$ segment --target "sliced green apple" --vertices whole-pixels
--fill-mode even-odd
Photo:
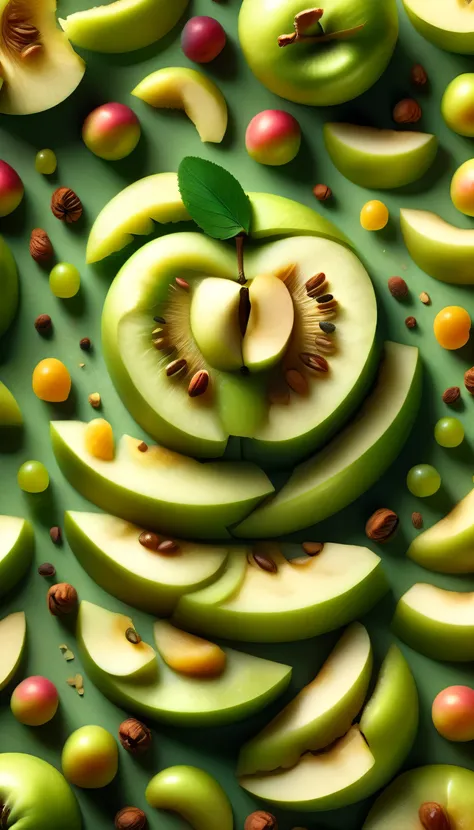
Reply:
[[[155,528],[165,533],[180,532],[193,538],[229,538],[227,527],[252,510],[257,503],[274,489],[264,473],[254,465],[234,462],[204,464],[158,446],[149,447],[147,453],[139,450],[140,440],[125,436],[119,441],[114,461],[103,461],[88,454],[85,443],[86,423],[77,421],[51,422],[51,436],[54,453],[62,472],[74,487],[93,503],[105,510],[112,511],[122,518]]]
[[[240,369],[243,361],[242,354],[242,341],[239,326],[239,313],[240,287],[237,283],[229,279],[220,279],[216,277],[210,277],[199,283],[193,294],[190,311],[190,322],[191,330],[197,345],[204,359],[213,367],[225,371],[234,371]],[[213,325],[209,325],[211,314]]]
[[[398,602],[392,626],[395,633],[412,648],[434,659],[461,662],[474,660],[474,592],[462,592],[450,591],[423,583],[417,583],[404,594]]]
[[[249,292],[251,308],[247,326],[242,344],[242,352],[244,365],[251,371],[255,372],[265,370],[277,363],[283,356],[293,332],[295,313],[292,297],[284,282],[273,274],[260,274],[255,277],[250,284]]]
[[[144,529],[111,515],[97,513],[66,511],[64,527],[71,548],[82,565],[93,580],[107,591],[123,601],[139,609],[162,616],[171,614],[180,597],[185,593],[200,589],[219,576],[223,569],[228,555],[228,549],[224,547],[197,544],[178,540],[178,551],[172,555],[164,555],[143,546],[138,540]]]
[[[401,209],[400,214],[400,224],[405,244],[411,257],[418,267],[434,278],[446,283],[463,284],[474,284],[474,230],[457,228],[430,211],[410,209]]]
[[[33,530],[30,522],[24,519],[8,516],[0,516],[0,596],[8,592],[21,579],[31,562],[34,548],[34,539]]]
[[[213,81],[198,70],[180,67],[166,67],[158,70],[145,77],[130,93],[156,108],[170,108],[183,110],[195,126],[202,142],[220,143],[225,135],[228,120],[227,105],[224,97],[219,89]]]
[[[133,678],[112,676],[101,667],[102,659],[109,661],[117,648],[117,630],[112,622],[107,628],[111,635],[107,641],[103,638],[103,657],[97,662],[96,640],[97,626],[103,620],[103,614],[116,615],[90,604],[81,603],[78,620],[77,636],[84,665],[91,680],[106,696],[118,704],[139,714],[160,720],[183,725],[194,725],[219,724],[238,720],[260,710],[278,696],[288,685],[291,675],[291,667],[245,654],[225,648],[226,662],[225,670],[217,677],[188,677],[169,668],[158,654],[159,670],[154,678]]]
[[[408,556],[423,567],[433,571],[444,573],[474,573],[474,489],[462,500],[455,507],[447,516],[414,539],[407,552]]]
[[[367,612],[386,593],[388,586],[380,558],[366,548],[349,545],[326,543],[321,553],[314,557],[306,556],[289,560],[283,556],[277,544],[263,545],[257,549],[272,566],[268,571],[258,565],[254,555],[249,550],[248,557],[239,549],[231,554],[223,576],[214,583],[199,591],[184,596],[180,599],[173,618],[179,625],[200,633],[233,639],[262,642],[282,642],[312,637],[339,627]]]
[[[166,0],[117,0],[106,5],[98,6],[71,14],[65,19],[58,20],[70,41],[81,48],[107,53],[121,53],[143,48],[164,37],[176,24],[186,8],[189,0],[175,0],[171,3]]]
[[[358,417],[335,438],[315,457],[297,467],[285,485],[273,498],[257,509],[240,525],[232,530],[235,536],[246,538],[259,538],[284,534],[315,524],[333,514],[353,501],[370,487],[390,465],[397,456],[410,431],[418,409],[421,393],[421,372],[418,349],[388,341],[385,345],[385,354],[375,389],[364,404]]]
[[[18,275],[15,262],[10,249],[4,239],[0,235],[0,288],[2,299],[0,306],[0,338],[10,326],[16,314],[19,300],[19,288]]]
[[[152,778],[147,787],[145,795],[148,803],[154,808],[171,811],[180,816],[194,830],[233,830],[234,826],[231,804],[225,792],[215,779],[202,769],[189,766],[174,766],[161,771]]]
[[[17,402],[10,390],[0,381],[0,427],[17,427],[22,426],[23,422],[22,414]]]
[[[360,126],[346,123],[325,123],[323,132],[326,148],[336,168],[349,180],[363,187],[374,189],[388,189],[400,187],[416,181],[423,176],[432,164],[436,156],[438,145],[436,136],[419,132],[399,131]]]
[[[409,667],[399,649],[392,645],[383,663],[375,689],[361,716],[360,723],[351,727],[346,735],[324,750],[315,754],[304,754],[296,765],[289,769],[254,775],[245,775],[240,778],[241,786],[256,797],[285,808],[306,811],[334,810],[370,796],[388,782],[404,761],[414,742],[418,726],[418,696],[415,683]]]
[[[372,650],[367,630],[359,623],[354,623],[345,631],[314,680],[310,683],[259,733],[241,748],[238,764],[238,775],[249,775],[294,766],[304,752],[322,749],[347,733],[363,705],[367,693],[372,671]]]
[[[474,26],[473,11],[470,4],[471,0],[403,0],[404,7],[412,24],[422,36],[442,49],[452,52],[464,54],[474,54]]]
[[[156,654],[154,649],[143,641],[135,629],[131,618],[121,614],[113,614],[103,608],[82,600],[80,607],[80,624],[81,635],[88,645],[90,659],[105,673],[118,677],[126,677],[131,679],[136,676],[141,678],[156,670]]]
[[[0,690],[6,687],[14,676],[20,664],[26,640],[26,618],[24,612],[16,612],[0,620]]]

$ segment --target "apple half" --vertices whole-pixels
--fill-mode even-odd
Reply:
[[[24,575],[32,560],[34,547],[34,538],[33,529],[29,521],[21,518],[6,516],[0,516],[0,596],[11,590]]]
[[[380,129],[344,123],[330,123],[324,124],[323,133],[326,148],[334,164],[340,173],[356,184],[369,189],[390,189],[400,187],[416,181],[424,175],[434,162],[438,147],[438,140],[436,136],[419,132]]]
[[[389,650],[381,668],[375,690],[362,711],[359,722],[350,727],[346,734],[319,752],[305,752],[291,769],[281,769],[240,777],[240,785],[253,795],[270,803],[286,809],[306,811],[334,810],[354,803],[368,797],[386,784],[400,768],[412,746],[417,733],[419,706],[416,684],[407,662],[398,647],[393,645]]]
[[[0,235],[0,289],[2,300],[0,307],[0,337],[5,333],[12,323],[18,309],[19,297],[19,285],[17,269],[13,256],[5,240]]]
[[[72,790],[61,773],[47,762],[38,757],[21,753],[0,753],[0,798],[1,814],[5,828],[28,830],[79,830],[83,827],[78,805]]]
[[[403,5],[408,16],[413,25],[422,36],[435,45],[447,51],[463,54],[474,54],[474,14],[469,0],[403,0]]]
[[[447,516],[415,538],[408,549],[407,554],[411,559],[423,567],[436,572],[453,574],[462,573],[474,573],[474,489],[465,498],[461,500]]]
[[[410,255],[417,266],[432,277],[446,283],[457,284],[474,284],[474,229],[462,229],[450,224],[436,214],[429,211],[412,209],[400,209],[400,225],[404,241]]]
[[[0,691],[6,687],[13,678],[19,667],[26,642],[26,618],[24,612],[15,612],[0,620]],[[1,802],[1,792],[0,794],[0,804]]]
[[[126,676],[127,668],[132,672],[135,664],[122,656],[123,636],[115,622],[117,615],[83,600],[80,606],[76,632],[84,666],[90,679],[104,695],[117,704],[144,716],[180,725],[199,726],[229,723],[244,718],[261,709],[283,692],[291,679],[291,667],[225,648],[226,661],[224,671],[217,677],[190,677],[169,667],[158,653],[155,673],[135,678]],[[102,633],[98,640],[97,633],[103,623],[104,615],[111,617],[106,629],[108,637]],[[162,626],[159,621],[160,648],[164,648]]]
[[[224,573],[217,581],[199,591],[184,595],[177,605],[173,618],[179,625],[202,634],[254,642],[282,642],[313,637],[337,628],[368,612],[389,589],[380,558],[364,547],[326,543],[320,553],[315,557],[306,556],[288,559],[282,554],[278,544],[271,543],[248,549],[247,555],[240,550],[230,553]],[[265,563],[271,563],[267,571],[257,563],[263,558]]]
[[[21,411],[15,398],[9,389],[0,380],[0,428],[13,427],[20,427],[23,423],[23,419]]]
[[[447,661],[462,662],[474,660],[474,592],[459,592],[446,590],[426,583],[416,583],[400,599],[397,605],[392,625],[393,630],[397,636],[414,649],[434,659]]]

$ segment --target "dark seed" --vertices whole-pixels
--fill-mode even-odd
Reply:
[[[188,395],[192,398],[198,397],[206,392],[209,384],[209,373],[205,370],[200,370],[195,373],[190,382],[188,388]]]
[[[56,570],[53,564],[49,563],[44,563],[38,567],[38,575],[45,577],[51,577],[56,574]]]
[[[312,277],[306,281],[305,285],[307,293],[311,296],[311,292],[315,291],[317,289],[325,282],[326,278],[325,273],[321,272]]]
[[[325,295],[318,297],[318,304],[321,304],[329,302],[334,299],[333,295],[331,294],[325,294]]]
[[[141,637],[134,629],[130,627],[126,630],[125,634],[126,638],[130,643],[135,644],[135,645],[140,643],[142,638]]]
[[[52,329],[52,321],[50,316],[46,314],[40,314],[36,319],[34,324],[37,332],[44,335],[50,333]]]
[[[309,556],[314,556],[319,554],[323,549],[325,543],[315,542],[305,542],[301,544],[305,553]]]
[[[177,277],[175,281],[177,286],[182,289],[186,291],[190,291],[190,286],[188,282],[185,280],[181,278]]]
[[[320,355],[315,355],[308,353],[301,353],[299,356],[301,361],[309,368],[313,370],[325,373],[329,371],[329,365],[326,359]]]
[[[175,553],[179,551],[179,545],[173,540],[165,540],[159,544],[157,549],[158,553],[167,554]]]
[[[160,540],[157,534],[150,532],[145,531],[140,534],[138,541],[141,545],[149,550],[156,551],[160,542]]]
[[[417,512],[413,512],[412,515],[412,522],[413,526],[417,529],[421,529],[423,526],[423,518],[421,513]]]
[[[50,537],[53,543],[57,545],[61,544],[62,539],[62,535],[60,527],[56,526],[50,528]]]
[[[328,322],[319,322],[319,326],[322,331],[327,334],[331,334],[335,332],[336,328],[336,325],[332,323]]]
[[[253,559],[258,566],[263,570],[270,573],[276,573],[278,569],[276,564],[274,560],[264,554],[257,552],[252,552]]]
[[[244,366],[241,367],[239,371],[242,376],[248,376],[250,373],[250,371],[248,367],[244,365]]]
[[[166,375],[169,377],[173,376],[182,371],[186,369],[187,365],[187,361],[183,358],[184,359],[179,359],[175,360],[168,364],[166,368]]]
[[[247,287],[243,286],[240,290],[238,315],[239,317],[239,326],[242,337],[245,335],[249,320],[251,310],[251,306],[249,290]]]
[[[82,351],[90,351],[92,344],[91,345],[91,340],[86,337],[81,339],[79,344]]]
[[[408,316],[405,321],[405,326],[406,324],[407,328],[412,329],[416,327],[417,323],[416,318],[412,316]]]
[[[137,449],[141,452],[143,453],[147,451],[148,449],[148,445],[143,441],[138,445]]]
[[[166,321],[163,317],[159,316],[155,316],[154,315],[153,320],[158,323],[165,324],[166,322]]]

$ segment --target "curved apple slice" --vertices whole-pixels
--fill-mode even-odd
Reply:
[[[145,796],[148,803],[156,809],[167,810],[182,817],[185,822],[194,830],[233,830],[234,824],[231,804],[225,792],[215,779],[202,769],[189,766],[174,766],[161,771],[152,778],[147,786]]]
[[[21,411],[17,402],[10,390],[0,381],[0,427],[18,427],[23,425],[23,419]]]
[[[112,618],[119,616],[89,603],[81,603],[77,628],[77,637],[86,671],[91,680],[105,696],[118,704],[139,714],[160,720],[183,725],[212,725],[233,722],[260,710],[283,692],[291,678],[291,667],[225,648],[226,661],[223,673],[216,677],[189,677],[172,669],[157,655],[159,669],[154,677],[136,679],[113,676],[105,671],[96,658],[96,619],[102,620],[104,615],[109,615],[112,621],[106,628],[112,634],[116,628]],[[110,636],[107,642],[103,637],[104,647],[109,655],[113,655],[116,647],[116,636]]]
[[[400,224],[405,244],[411,257],[418,267],[434,278],[446,283],[457,284],[474,284],[474,229],[462,229],[448,223],[436,214],[429,211],[410,209],[401,209],[400,214]]]
[[[79,807],[73,792],[63,776],[58,770],[42,759],[28,754],[4,752],[0,754],[0,790],[2,797],[2,803],[6,804],[10,817],[8,821],[11,828],[20,827],[24,830],[65,830],[79,830],[83,827]]]
[[[79,624],[82,638],[88,643],[88,651],[90,658],[103,672],[118,677],[134,678],[139,677],[141,683],[147,674],[156,672],[156,653],[154,649],[143,641],[136,631],[132,621],[128,616],[120,614],[114,614],[98,606],[82,600],[79,611]]]
[[[7,686],[14,676],[20,664],[26,640],[26,618],[24,612],[17,612],[11,614],[0,621],[0,691]]]
[[[466,497],[459,502],[449,514],[433,526],[414,539],[407,552],[408,556],[424,568],[442,573],[474,573],[474,489]]]
[[[326,148],[334,164],[341,174],[351,181],[365,188],[378,189],[392,189],[412,183],[422,177],[431,166],[436,156],[438,145],[436,136],[419,132],[399,131],[360,126],[346,123],[325,123],[323,132]]]
[[[34,538],[32,526],[27,520],[8,516],[0,516],[0,596],[8,592],[21,579],[31,562],[34,548]]]
[[[426,2],[426,0],[402,0],[406,12],[415,29],[426,39],[440,48],[452,52],[462,54],[474,54],[474,29],[472,19],[472,11],[470,7],[470,0],[466,2],[454,2],[446,7],[443,1],[439,2]]]
[[[170,108],[184,110],[188,117],[194,124],[202,142],[220,143],[225,135],[228,120],[227,105],[224,97],[215,83],[198,70],[180,67],[171,67],[158,70],[145,77],[130,93],[156,108]]]
[[[0,235],[0,289],[2,300],[0,304],[0,337],[5,333],[10,326],[17,312],[19,297],[19,288],[18,275],[15,262],[10,249],[4,239]]]
[[[65,19],[58,20],[70,41],[81,48],[106,53],[123,53],[146,47],[165,36],[175,26],[188,4],[188,0],[122,0],[113,2],[71,14]]]
[[[442,589],[429,584],[417,583],[402,596],[397,605],[392,625],[394,631],[403,641],[416,650],[434,659],[459,662],[474,660],[474,592],[459,592]]]

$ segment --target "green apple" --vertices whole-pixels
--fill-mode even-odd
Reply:
[[[76,730],[70,734],[63,747],[61,760],[64,776],[71,783],[78,787],[88,789],[96,789],[104,787],[111,783],[118,771],[118,747],[115,739],[110,732],[100,726],[94,725],[87,725]]]
[[[417,583],[402,596],[397,605],[392,625],[395,634],[410,646],[423,654],[438,660],[461,662],[474,660],[474,592],[463,592],[449,591],[424,583]]]
[[[212,80],[196,69],[177,67],[166,67],[149,74],[133,89],[131,94],[157,108],[170,108],[184,110],[189,119],[194,124],[202,142],[220,143],[223,139],[227,128],[228,118],[227,105],[223,94]]]
[[[344,633],[316,676],[264,729],[242,747],[238,762],[238,775],[247,775],[294,766],[305,751],[314,751],[322,749],[347,733],[364,703],[372,673],[372,650],[367,630],[359,623],[353,623]]]
[[[335,0],[324,10],[316,36],[305,42],[301,37],[283,48],[279,44],[280,35],[293,33],[295,16],[307,9],[301,0],[243,0],[239,17],[239,38],[244,55],[253,73],[271,91],[284,98],[299,103],[320,106],[325,106],[343,103],[356,97],[371,87],[383,73],[392,55],[398,37],[398,20],[395,0],[364,0],[355,4],[347,0]],[[334,41],[327,47],[326,40]]]
[[[8,516],[0,516],[0,596],[10,591],[22,577],[32,561],[34,546],[34,539],[33,530],[30,522],[24,519]]]
[[[151,445],[145,454],[138,449],[141,441],[126,435],[119,441],[114,461],[103,461],[92,456],[86,449],[85,440],[86,423],[77,421],[51,422],[51,436],[54,453],[62,472],[74,487],[97,506],[117,514],[122,518],[155,528],[165,533],[180,532],[187,536],[199,538],[229,538],[228,527],[250,512],[274,488],[262,470],[252,464],[232,462],[204,464],[161,447]]]
[[[404,6],[410,20],[419,33],[428,40],[442,49],[452,52],[464,54],[474,54],[474,20],[473,11],[470,5],[470,0],[424,0],[403,0]]]
[[[461,500],[449,514],[433,526],[416,537],[407,551],[408,556],[423,567],[433,571],[444,573],[474,573],[474,489],[465,498]]]
[[[346,735],[321,752],[304,754],[293,768],[252,775],[245,775],[240,778],[240,785],[253,795],[284,808],[306,811],[332,810],[347,806],[370,796],[387,783],[401,766],[414,742],[418,726],[418,692],[409,667],[398,647],[392,646],[389,650],[381,669],[375,690],[362,712],[359,723],[350,728]]]
[[[24,830],[65,830],[81,830],[82,824],[79,810],[74,794],[62,775],[53,767],[42,759],[22,753],[0,753],[0,798],[1,816],[5,827]]]
[[[425,766],[405,773],[398,777],[379,797],[372,808],[363,826],[363,830],[421,830],[427,827],[448,829],[448,824],[438,817],[438,823],[427,824],[423,825],[420,820],[420,810],[426,805],[438,806],[442,809],[451,829],[474,830],[474,771],[460,767],[440,764]]]
[[[204,634],[240,640],[264,642],[282,642],[313,637],[339,627],[366,613],[387,592],[388,586],[380,558],[365,547],[327,543],[317,556],[285,559],[276,543],[255,548],[271,563],[271,570],[264,570],[249,550],[248,557],[239,549],[231,553],[224,574],[219,580],[197,592],[187,594],[180,599],[173,617],[179,625]]]
[[[272,499],[268,500],[232,531],[236,537],[257,538],[281,535],[312,525],[332,515],[350,503],[372,486],[398,455],[409,433],[417,412],[421,395],[421,371],[418,349],[388,341],[385,345],[385,354],[375,389],[364,403],[360,415],[314,457],[296,467],[286,484]]]
[[[16,314],[19,300],[19,289],[18,274],[13,256],[5,240],[0,235],[0,289],[2,297],[2,302],[0,306],[0,338],[10,326]],[[1,110],[1,90],[0,92],[0,112]]]
[[[161,771],[152,778],[147,786],[145,795],[148,803],[154,808],[171,811],[181,816],[190,826],[194,830],[233,830],[234,824],[231,804],[225,792],[213,777],[203,770],[195,767],[182,765],[167,768]]]
[[[70,15],[64,19],[58,20],[70,41],[81,48],[107,53],[121,53],[143,48],[164,37],[176,24],[186,8],[189,0],[174,0],[173,4],[165,0],[117,0],[106,5],[96,6]]]
[[[8,388],[0,381],[0,428],[7,427],[20,427],[23,423],[23,419],[21,411],[15,398]]]
[[[416,181],[423,176],[433,163],[438,149],[438,139],[433,135],[420,132],[399,131],[360,126],[346,123],[325,123],[323,132],[326,148],[336,168],[349,180],[365,188],[378,189],[388,189],[400,187]]]
[[[444,93],[441,104],[441,111],[444,119],[448,127],[458,134],[467,137],[474,137],[473,102],[474,104],[474,73],[464,73],[454,78],[448,85]]]
[[[0,620],[0,692],[11,681],[19,667],[22,657],[26,641],[26,618],[24,612],[16,612]]]
[[[448,223],[436,214],[429,211],[410,209],[401,209],[400,214],[400,223],[404,241],[410,255],[418,267],[431,276],[443,282],[458,284],[474,284],[474,229],[461,229]]]
[[[94,581],[107,591],[128,604],[154,614],[164,616],[171,614],[179,599],[185,593],[198,590],[220,576],[229,553],[226,547],[200,544],[178,540],[179,550],[172,555],[163,555],[140,544],[139,539],[144,529],[111,515],[98,513],[66,511],[64,525],[69,544],[79,561]]]
[[[169,668],[158,653],[157,658],[158,667],[154,676],[125,677],[128,662],[121,666],[122,635],[114,627],[113,621],[116,615],[90,603],[81,602],[76,633],[84,666],[90,679],[104,695],[119,705],[138,714],[158,720],[185,726],[201,726],[228,723],[242,719],[264,707],[285,690],[291,678],[291,667],[225,648],[226,657],[225,670],[217,677],[188,677]],[[108,640],[101,639],[103,650],[102,656],[97,653],[97,625],[102,624],[103,614],[108,614],[112,619],[108,629],[110,633]],[[102,669],[105,663],[110,670],[113,660],[116,664],[113,674]],[[122,671],[123,677],[117,677],[117,670]]]

